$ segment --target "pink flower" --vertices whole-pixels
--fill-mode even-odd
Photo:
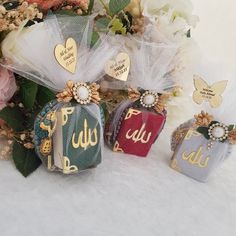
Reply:
[[[0,67],[0,110],[2,110],[6,105],[6,104],[12,97],[16,91],[17,88],[15,80],[14,75],[11,71],[9,71],[5,68],[1,66]]]
[[[31,4],[32,3],[37,3],[39,7],[40,7],[45,11],[46,11],[52,8],[56,8],[63,4],[64,3],[71,4],[77,6],[78,6],[84,10],[87,10],[89,4],[89,0],[66,0],[68,1],[60,0],[27,0],[27,2]]]
[[[69,4],[73,4],[80,7],[80,8],[84,10],[88,10],[89,2],[89,0],[69,0],[67,1]]]
[[[64,0],[27,0],[27,2],[31,4],[33,3],[37,3],[39,7],[40,7],[44,10],[46,11],[53,7],[57,7],[64,2],[62,1]]]

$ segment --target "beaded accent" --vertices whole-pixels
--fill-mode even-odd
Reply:
[[[216,141],[221,141],[221,142],[227,139],[228,138],[229,132],[228,127],[222,123],[215,123],[217,124],[213,124],[209,127],[208,132],[209,135],[211,140]],[[221,131],[222,132],[222,136],[221,134],[217,135],[214,133],[218,131]]]

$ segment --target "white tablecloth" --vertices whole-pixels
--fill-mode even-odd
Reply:
[[[154,147],[149,157],[145,159],[114,153],[106,149],[103,162],[97,169],[82,173],[78,176],[64,176],[54,173],[49,173],[42,167],[26,179],[17,172],[11,162],[0,161],[0,236],[12,235],[51,236],[55,235],[98,236],[177,236],[232,236],[236,235],[236,154],[232,155],[213,175],[209,182],[205,184],[199,183],[176,172],[169,168],[169,163],[171,156],[169,140],[163,135]],[[213,0],[195,0],[195,12],[201,17],[201,21],[194,35],[205,55],[227,66],[230,71],[235,72],[236,64],[235,56],[236,50],[236,35],[235,31],[236,19],[235,11],[236,7],[234,0],[217,1]]]

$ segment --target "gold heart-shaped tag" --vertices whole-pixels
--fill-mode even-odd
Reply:
[[[77,58],[77,46],[76,41],[72,38],[68,38],[66,41],[65,46],[61,44],[56,45],[54,52],[57,62],[65,69],[71,73],[74,74],[76,70]]]
[[[123,81],[127,81],[128,76],[130,68],[130,58],[128,54],[126,53],[119,53],[116,58],[115,60],[111,60],[106,63],[105,70],[106,74],[114,78],[115,79]]]

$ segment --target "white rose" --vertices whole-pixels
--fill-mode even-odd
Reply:
[[[143,11],[143,15],[149,18],[157,18],[171,10],[173,13],[173,17],[177,18],[178,17],[185,19],[188,24],[195,27],[197,20],[198,22],[198,17],[192,15],[193,10],[193,6],[190,0],[141,0],[141,4]]]

